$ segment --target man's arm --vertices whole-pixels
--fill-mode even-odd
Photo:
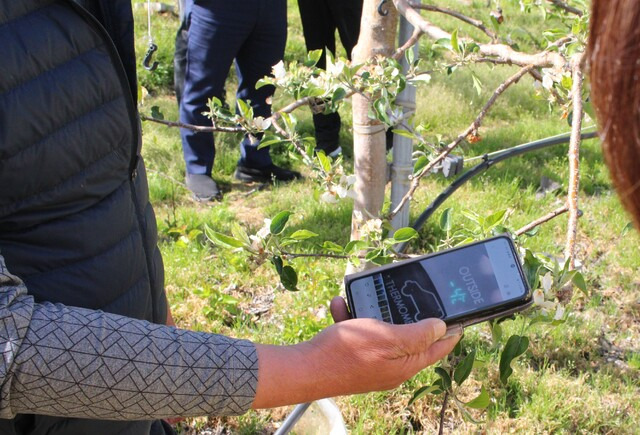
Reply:
[[[106,313],[51,304],[35,304],[21,281],[8,273],[0,255],[0,345],[3,350],[3,359],[0,363],[0,418],[10,418],[19,412],[70,417],[124,420],[139,420],[180,416],[224,415],[245,413],[253,401],[257,382],[257,355],[253,343],[217,335],[187,331]]]
[[[8,273],[0,255],[0,345],[3,350],[3,359],[0,363],[0,418],[10,418],[19,413],[26,413],[96,419],[137,420],[185,416],[241,414],[251,407],[262,408],[306,402],[320,398],[393,388],[451,351],[459,336],[441,340],[446,330],[444,322],[433,319],[410,325],[390,325],[371,319],[347,320],[329,327],[310,341],[291,346],[258,345],[218,335],[187,331],[102,312],[50,304],[35,304],[21,281]],[[338,320],[344,319],[344,305],[336,311],[334,302],[332,311]]]

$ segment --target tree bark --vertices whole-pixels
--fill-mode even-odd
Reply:
[[[388,178],[388,171],[386,158],[385,127],[382,123],[369,117],[372,101],[366,96],[355,94],[353,98],[354,161],[356,180],[355,186],[356,198],[354,204],[354,216],[352,227],[352,239],[359,239],[359,222],[356,218],[356,212],[361,213],[365,220],[380,216],[385,194],[385,188]],[[363,64],[377,55],[388,57],[393,56],[397,34],[398,13],[390,0],[381,7],[388,14],[384,15],[379,13],[380,0],[364,0],[359,41],[353,52],[353,63],[358,64]]]

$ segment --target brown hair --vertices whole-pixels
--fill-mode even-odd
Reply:
[[[624,205],[633,217],[637,228],[640,229],[640,0],[593,0],[590,37],[588,52],[591,72],[591,96],[599,124],[605,158],[615,186]]]

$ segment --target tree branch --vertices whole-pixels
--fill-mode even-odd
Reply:
[[[584,13],[582,10],[576,8],[569,5],[564,1],[560,0],[546,0],[551,3],[557,7],[564,10],[565,11],[579,16],[582,17]]]
[[[515,236],[520,236],[549,221],[569,211],[568,207],[565,203],[565,205],[530,223],[524,226],[515,232]]]
[[[566,60],[561,54],[546,50],[536,54],[531,54],[519,52],[504,44],[479,44],[479,54],[483,56],[488,56],[496,58],[501,61],[521,66],[525,66],[532,65],[536,67],[554,67],[560,69],[564,69],[566,65]],[[432,39],[450,39],[451,35],[447,32],[425,20],[416,9],[415,9],[405,0],[393,0],[394,4],[399,11],[415,29],[419,29],[425,35]]]
[[[445,415],[448,403],[449,395],[449,391],[446,391],[444,397],[442,406],[440,414],[440,421],[438,434],[441,435],[444,433],[444,423]]]
[[[466,16],[459,12],[446,8],[437,6],[418,3],[411,1],[410,6],[415,9],[425,10],[429,11],[442,13],[451,16],[460,20],[477,28],[482,31],[494,41],[497,40],[497,36],[494,32],[487,28],[483,22]]]
[[[394,60],[399,61],[407,50],[417,44],[423,33],[420,29],[415,29],[412,35],[402,46],[397,49],[392,57]]]
[[[246,131],[241,127],[237,126],[233,127],[223,127],[215,125],[210,126],[198,126],[190,124],[186,124],[178,121],[172,121],[162,120],[144,115],[140,115],[141,120],[152,122],[175,128],[182,128],[201,133],[213,133],[217,132],[230,133],[237,133]],[[301,107],[309,104],[315,100],[315,97],[305,97],[294,102],[274,112],[269,119],[274,123],[276,121],[281,118],[282,114],[287,113],[291,113]],[[353,92],[347,94],[346,98],[352,96]]]
[[[567,241],[565,251],[565,256],[569,261],[569,267],[572,271],[575,267],[577,228],[579,216],[578,202],[580,174],[579,157],[581,142],[581,136],[583,112],[583,101],[582,96],[584,76],[583,75],[583,65],[584,55],[580,54],[572,59],[572,76],[573,80],[572,93],[572,103],[573,107],[572,128],[569,155],[569,161],[570,169],[569,174],[570,178],[567,204],[569,208],[569,220],[567,232]]]
[[[509,78],[498,87],[482,109],[476,118],[467,129],[463,132],[452,142],[433,160],[417,175],[413,178],[410,189],[397,206],[387,217],[390,220],[398,214],[409,200],[410,201],[418,187],[421,179],[427,174],[439,163],[445,159],[447,155],[463,141],[467,137],[472,133],[478,130],[489,111],[498,99],[510,86],[519,81],[519,79],[530,72],[534,67],[534,65],[528,65]]]
[[[141,114],[140,116],[141,120],[146,121],[152,122],[163,125],[173,128],[182,128],[190,130],[199,133],[212,133],[216,132],[233,133],[237,133],[246,131],[241,127],[221,127],[213,125],[214,126],[199,126],[188,124],[183,123],[178,121],[168,121],[146,116]]]

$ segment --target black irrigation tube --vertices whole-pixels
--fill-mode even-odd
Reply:
[[[426,222],[440,206],[462,186],[471,179],[484,172],[497,163],[519,155],[548,147],[556,145],[570,142],[571,134],[564,134],[520,145],[504,150],[486,154],[482,157],[483,161],[479,164],[464,173],[450,184],[445,190],[438,195],[434,200],[421,214],[416,220],[412,226],[418,232]],[[597,132],[582,133],[581,137],[583,140],[597,137]],[[409,243],[406,242],[398,244],[396,251],[402,254],[406,249]]]

